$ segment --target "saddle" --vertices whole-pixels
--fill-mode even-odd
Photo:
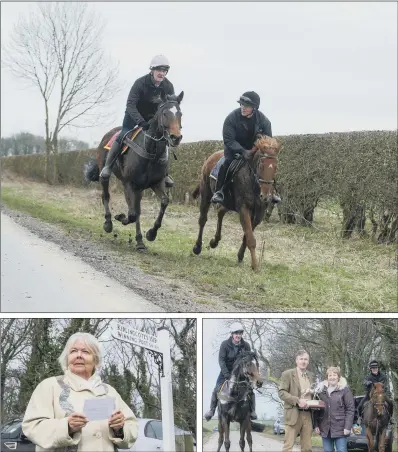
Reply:
[[[137,126],[136,127],[128,132],[127,133],[123,138],[123,142],[125,142],[125,138],[127,138],[133,141],[137,135],[141,132],[142,128]],[[116,139],[120,133],[120,131],[114,133],[108,142],[104,147],[104,149],[109,150]],[[125,144],[122,148],[121,154],[125,153],[129,148],[128,144]]]

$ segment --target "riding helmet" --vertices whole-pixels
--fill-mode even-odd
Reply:
[[[370,360],[369,367],[370,368],[374,368],[379,367],[379,364],[377,360],[372,360],[371,362]]]
[[[238,331],[244,331],[244,329],[243,325],[239,322],[235,322],[231,324],[230,329],[230,333],[232,334]]]
[[[170,69],[170,65],[168,60],[164,55],[160,54],[153,57],[150,63],[150,70],[157,69],[163,69],[168,71]]]
[[[260,97],[257,93],[253,91],[249,91],[242,94],[237,102],[241,104],[248,105],[256,109],[258,109],[260,105]]]

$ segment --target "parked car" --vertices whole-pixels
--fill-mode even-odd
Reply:
[[[285,429],[284,418],[280,418],[274,423],[273,430],[274,434],[283,434],[285,433]]]
[[[163,452],[163,442],[162,421],[153,419],[138,419],[139,426],[138,439],[130,450],[136,452]],[[8,452],[11,450],[19,452],[35,452],[35,445],[23,434],[21,426],[22,424],[22,418],[17,418],[5,424],[1,427],[1,452]],[[176,452],[196,452],[196,442],[191,432],[185,431],[175,426]],[[119,449],[120,452],[125,451],[125,449]]]
[[[35,445],[30,441],[27,438],[23,433],[21,428],[22,422],[22,418],[17,418],[10,421],[1,426],[1,452],[8,452],[11,450],[19,452],[35,452]]]
[[[138,419],[139,425],[138,439],[130,449],[131,452],[163,452],[163,436],[162,421],[154,419]],[[196,452],[196,442],[191,432],[185,431],[176,426],[175,427],[176,452]],[[119,452],[123,452],[121,448]]]
[[[353,428],[348,438],[347,450],[351,451],[358,450],[368,451],[368,444],[366,436],[365,428],[362,424],[359,428]],[[387,429],[386,433],[385,446],[385,452],[392,452],[393,438],[393,426],[390,424]],[[354,396],[355,405],[354,426],[357,425],[358,419],[357,407],[364,396]]]

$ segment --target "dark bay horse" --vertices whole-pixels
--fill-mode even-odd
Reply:
[[[147,231],[146,236],[147,240],[152,241],[156,240],[157,232],[161,225],[163,217],[169,202],[169,198],[165,184],[168,167],[168,145],[174,148],[179,145],[182,138],[181,131],[181,115],[180,104],[183,98],[184,91],[177,96],[167,96],[166,101],[160,104],[147,132],[140,130],[133,140],[130,139],[132,135],[130,131],[123,139],[123,144],[129,147],[128,151],[122,154],[114,164],[112,171],[123,184],[125,197],[128,207],[128,212],[127,216],[123,213],[115,216],[115,219],[125,225],[136,222],[136,250],[145,250],[146,246],[143,242],[140,222],[142,191],[150,187],[161,201],[160,210],[153,227]],[[105,134],[98,147],[97,154],[97,161],[85,167],[85,175],[87,180],[98,181],[100,172],[104,165],[107,152],[105,148],[112,136],[122,128],[117,127]],[[109,205],[110,198],[109,189],[109,180],[101,180],[103,192],[102,199],[105,210],[105,220],[103,228],[108,233],[112,232],[113,227]]]
[[[234,210],[239,213],[242,227],[244,234],[241,246],[238,253],[238,261],[242,262],[247,246],[251,254],[251,265],[253,270],[258,271],[259,266],[255,251],[256,247],[256,240],[253,232],[264,216],[265,210],[271,199],[274,188],[274,179],[277,169],[277,159],[281,146],[278,140],[263,135],[259,135],[251,152],[251,156],[233,176],[233,184],[231,190],[234,201],[234,209],[222,205],[218,211],[218,222],[215,236],[210,242],[210,248],[216,248],[221,239],[222,221],[227,211]],[[197,255],[201,253],[203,232],[207,220],[207,216],[216,182],[211,176],[211,172],[223,154],[223,151],[218,151],[210,156],[203,164],[200,182],[192,194],[195,199],[201,195],[199,225],[199,233],[193,251]]]
[[[371,452],[375,451],[380,452],[385,452],[385,440],[386,430],[393,412],[393,404],[388,400],[383,387],[383,383],[379,383],[374,383],[370,395],[370,400],[365,405],[363,413],[363,422],[366,428],[366,435],[368,443],[368,451]]]
[[[224,442],[226,451],[229,452],[230,446],[230,422],[238,422],[240,425],[240,438],[239,443],[241,451],[243,452],[245,447],[245,433],[250,452],[252,452],[252,443],[249,396],[254,386],[258,383],[262,382],[259,371],[259,366],[256,354],[253,352],[245,352],[238,356],[231,373],[231,378],[225,382],[218,394],[218,426],[219,436],[217,452],[219,452]]]

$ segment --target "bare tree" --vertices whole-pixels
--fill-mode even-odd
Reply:
[[[46,177],[49,182],[57,181],[56,165],[58,150],[59,133],[67,126],[82,127],[90,127],[98,124],[100,118],[106,115],[106,106],[118,90],[117,83],[118,68],[109,64],[101,47],[101,38],[103,30],[103,24],[98,15],[88,9],[88,4],[81,2],[52,2],[50,3],[38,3],[37,8],[31,15],[22,17],[14,27],[8,42],[3,49],[3,64],[12,74],[39,89],[44,102],[46,147]],[[53,155],[53,173],[49,172],[50,155]],[[56,107],[54,113],[50,112],[52,104]]]

